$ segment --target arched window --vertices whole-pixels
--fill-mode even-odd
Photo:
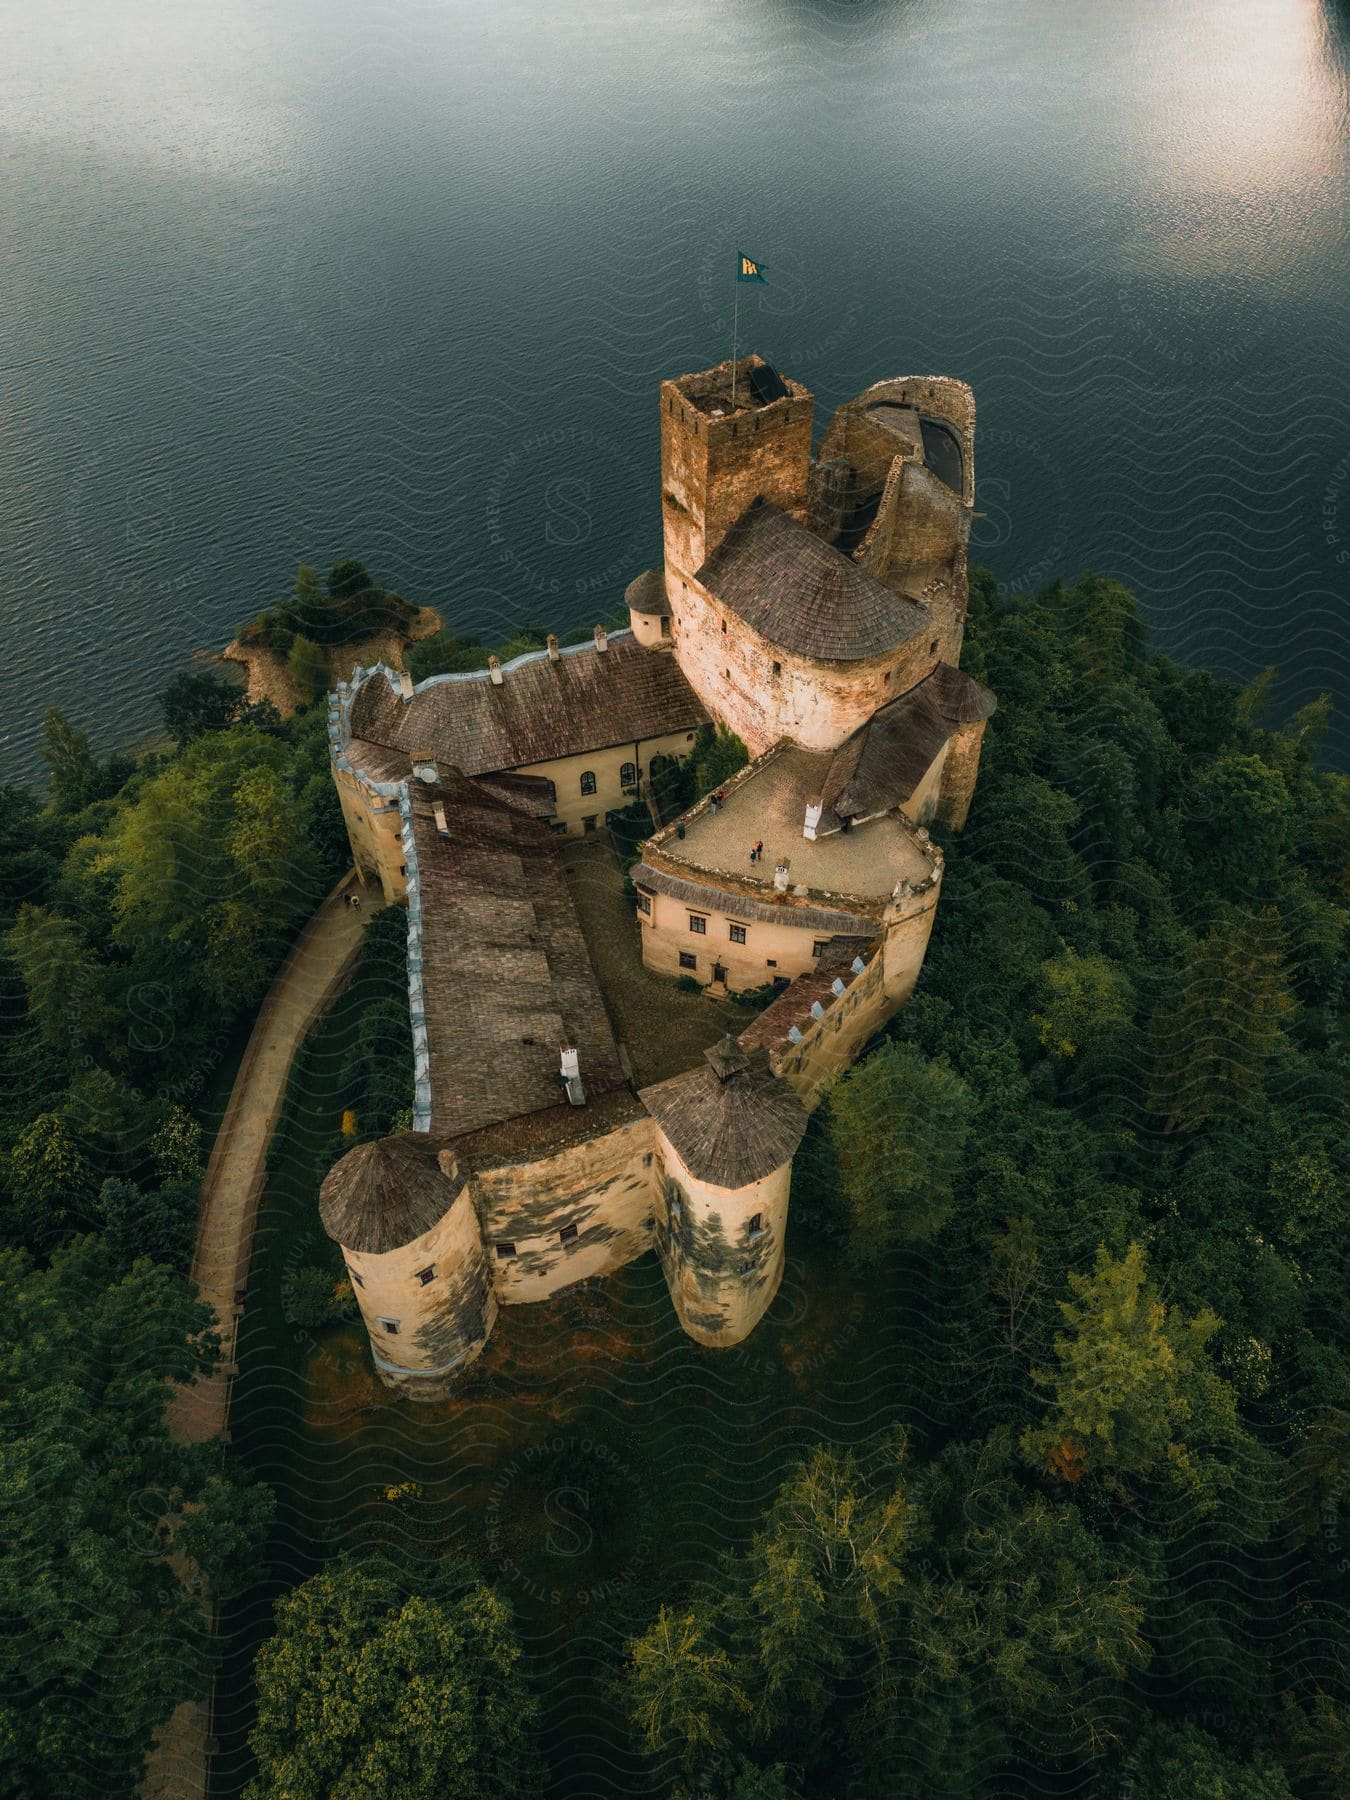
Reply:
[[[636,764],[628,760],[620,766],[620,785],[625,791],[636,789],[638,782],[638,776]]]
[[[587,770],[582,772],[580,776],[580,791],[583,796],[594,795],[598,789],[595,772]]]

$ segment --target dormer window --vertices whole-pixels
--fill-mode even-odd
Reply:
[[[415,1272],[415,1278],[421,1286],[425,1287],[433,1280],[435,1273],[435,1265],[429,1265]]]

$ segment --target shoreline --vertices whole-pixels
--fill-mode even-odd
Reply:
[[[291,716],[301,703],[287,669],[285,657],[268,646],[243,643],[236,637],[220,651],[197,651],[197,658],[224,667],[223,672],[243,688],[250,706],[270,700],[282,717]],[[349,676],[355,667],[382,661],[397,670],[403,669],[403,655],[408,645],[436,634],[444,627],[441,615],[434,607],[422,607],[407,634],[389,628],[324,651],[332,686]]]

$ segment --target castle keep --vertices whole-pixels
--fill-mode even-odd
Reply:
[[[542,1299],[656,1249],[683,1329],[704,1345],[735,1345],[755,1327],[781,1279],[793,1157],[823,1089],[910,995],[923,961],[943,874],[928,823],[964,824],[994,696],[959,670],[973,489],[974,396],[956,379],[907,378],[879,383],[838,410],[812,455],[812,395],[753,356],[660,386],[664,566],[629,583],[630,629],[475,672],[412,681],[384,667],[359,671],[329,699],[332,763],[359,873],[408,905],[408,984],[416,1067],[412,1131],[348,1151],[322,1185],[322,1222],[343,1250],[383,1382],[415,1398],[435,1399],[483,1347],[501,1306]],[[709,721],[738,733],[752,759],[720,792],[652,831],[633,874],[642,963],[724,995],[777,983],[781,991],[738,1037],[724,1036],[683,1072],[640,1086],[586,941],[568,881],[567,848],[646,788],[654,757],[682,758]]]

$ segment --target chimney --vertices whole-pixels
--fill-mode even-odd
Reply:
[[[821,803],[807,803],[805,810],[805,819],[803,833],[805,839],[815,841],[817,834],[817,830],[822,814],[823,808]]]
[[[594,629],[594,639],[596,651],[603,653],[608,650],[608,635],[606,629],[603,625],[596,625]]]
[[[433,806],[433,812],[437,831],[441,835],[447,837],[451,835],[444,808],[443,803],[437,799]]]
[[[559,647],[557,635],[550,633],[547,637],[547,650],[549,660],[555,662],[559,660]]]
[[[410,675],[405,671],[399,674],[399,688],[401,696],[405,699],[411,698],[413,691],[413,683]]]
[[[775,869],[773,886],[777,893],[786,893],[789,881],[789,864],[784,861],[778,863]]]
[[[579,1071],[579,1054],[576,1048],[571,1046],[561,1046],[560,1051],[560,1083],[565,1089],[569,1103],[578,1107],[584,1104],[586,1097]]]
[[[488,660],[489,677],[492,684],[498,686],[503,685],[503,678],[500,661],[497,655],[491,654]]]

